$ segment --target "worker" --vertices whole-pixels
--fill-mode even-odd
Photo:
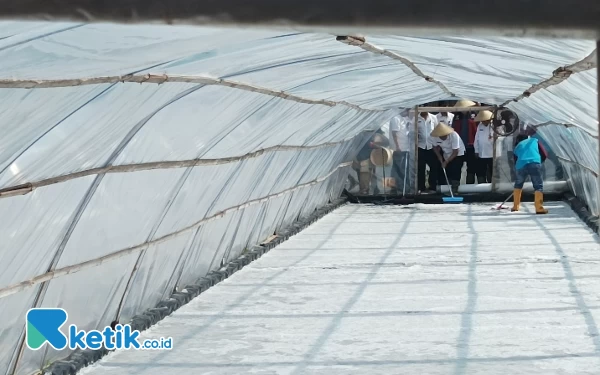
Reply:
[[[477,123],[472,119],[476,116],[473,112],[466,111],[462,112],[456,112],[452,123],[446,123],[449,125],[459,134],[466,148],[464,160],[466,163],[466,184],[474,184],[478,166],[474,148],[474,141],[477,130]],[[454,108],[464,108],[476,106],[476,103],[468,100],[460,100],[455,104]]]
[[[460,182],[463,160],[466,150],[463,142],[459,135],[449,126],[443,123],[439,123],[431,133],[432,140],[434,147],[434,152],[441,165],[441,168],[446,171],[447,176],[454,194],[458,193]]]
[[[535,192],[535,210],[536,214],[546,214],[549,212],[543,206],[543,190],[542,163],[547,159],[547,152],[541,144],[536,138],[531,138],[524,134],[521,134],[516,137],[516,141],[514,150],[516,177],[514,188],[514,200],[512,212],[519,211],[523,185],[527,177],[530,176]]]
[[[493,112],[485,110],[478,113],[474,120],[478,125],[474,141],[474,150],[477,161],[477,168],[476,173],[478,183],[492,183],[493,166],[494,134],[490,125],[493,118]]]
[[[374,167],[370,160],[370,156],[373,149],[388,145],[388,141],[383,134],[382,130],[379,128],[363,146],[357,155],[355,165],[358,173],[359,185],[359,194],[366,195],[370,193],[371,181],[373,177],[373,173]]]
[[[426,112],[420,112],[418,119],[418,167],[417,176],[419,193],[435,193],[437,188],[438,175],[439,171],[439,166],[438,161],[433,150],[433,146],[431,137],[431,133],[437,124],[437,117],[430,113]],[[426,172],[426,166],[429,166],[429,174],[428,178],[429,190],[426,190],[425,180]]]

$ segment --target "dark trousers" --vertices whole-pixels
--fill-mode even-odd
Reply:
[[[451,185],[453,181],[459,184],[460,183],[462,168],[464,161],[464,156],[458,156],[450,162],[446,168],[446,172]],[[443,179],[445,184],[445,176],[443,175],[443,171],[440,171]]]
[[[409,152],[405,151],[393,151],[393,163],[392,176],[396,182],[396,189],[398,192],[402,192],[404,188],[404,179],[407,178],[407,184],[411,183],[408,175],[407,177],[408,169],[409,171],[410,156]],[[407,186],[408,190],[410,190],[410,186]]]
[[[491,183],[493,175],[493,158],[478,158],[478,166],[477,177],[478,183]]]
[[[433,149],[427,150],[419,148],[418,151],[418,189],[423,192],[426,188],[425,184],[426,166],[429,166],[430,171],[428,177],[429,189],[433,190],[437,190],[437,182],[439,170],[439,163]]]
[[[475,184],[475,177],[477,173],[477,159],[475,156],[474,146],[466,146],[466,152],[463,158],[464,162],[466,162],[467,166],[467,170],[466,183],[469,184]]]

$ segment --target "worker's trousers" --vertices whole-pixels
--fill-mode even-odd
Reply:
[[[478,183],[491,183],[493,175],[493,158],[479,158],[478,161],[477,179]]]
[[[405,151],[393,151],[393,163],[392,176],[395,180],[396,184],[396,188],[398,192],[402,191],[404,187],[404,180],[406,177],[406,187],[410,192],[411,182],[408,173],[410,169],[410,156],[409,152]]]
[[[478,166],[477,162],[478,162],[477,158],[475,157],[474,146],[471,145],[466,147],[466,152],[463,161],[466,162],[467,167],[466,174],[467,172],[466,179],[466,184],[474,184]]]
[[[461,177],[462,168],[464,160],[464,156],[458,156],[454,159],[447,165],[446,170],[447,175],[451,185],[453,181],[460,183]],[[443,170],[442,172],[441,171],[443,177]],[[445,179],[445,175],[443,178]]]
[[[517,189],[522,189],[527,177],[530,176],[535,191],[543,192],[542,164],[537,163],[528,163],[523,168],[516,170],[516,178],[514,188]]]
[[[426,166],[429,166],[430,171],[429,172],[428,181],[430,190],[436,190],[439,170],[440,169],[439,162],[433,150],[433,149],[426,150],[419,147],[418,152],[418,177],[418,189],[423,192],[426,188],[425,182],[426,170]]]

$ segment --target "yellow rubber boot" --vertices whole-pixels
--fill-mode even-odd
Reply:
[[[543,193],[540,191],[535,191],[535,208],[536,214],[547,214],[548,210],[543,207]]]
[[[520,207],[521,197],[522,193],[522,189],[516,189],[515,187],[514,191],[513,202],[513,206],[511,210],[511,212],[519,211]]]

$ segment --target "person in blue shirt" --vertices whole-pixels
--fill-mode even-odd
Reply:
[[[514,199],[512,212],[519,211],[523,185],[527,177],[531,177],[532,184],[535,191],[535,206],[536,214],[546,214],[549,212],[543,206],[543,190],[542,163],[547,159],[547,152],[537,138],[532,138],[522,134],[517,136],[514,151],[516,177],[514,187]]]

